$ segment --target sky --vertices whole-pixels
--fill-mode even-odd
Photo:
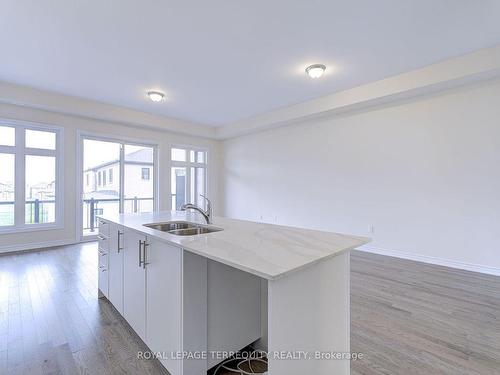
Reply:
[[[91,168],[104,163],[120,159],[120,143],[84,139],[84,170]],[[140,146],[130,145],[125,145],[125,155],[135,152],[145,147]]]
[[[26,155],[26,184],[33,185],[39,183],[49,183],[55,180],[55,157]],[[26,129],[26,147],[50,149],[55,149],[55,133]],[[14,172],[15,164],[15,158],[13,154],[0,153],[0,182],[13,184],[15,176]],[[0,145],[11,146],[15,145],[15,127],[0,126]]]
[[[55,180],[55,157],[27,155],[26,158],[26,185],[34,185],[38,183],[49,183]],[[0,182],[10,184],[14,183],[14,161],[15,159],[13,154],[8,154],[0,153]]]

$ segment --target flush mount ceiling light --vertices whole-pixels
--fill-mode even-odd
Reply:
[[[326,66],[322,64],[315,64],[308,66],[305,70],[306,74],[311,78],[316,79],[322,77],[326,69]]]
[[[165,94],[162,93],[157,91],[149,91],[147,94],[150,99],[154,102],[160,102],[164,101],[165,97]]]

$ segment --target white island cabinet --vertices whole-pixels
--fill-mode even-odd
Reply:
[[[109,223],[109,239],[108,262],[108,298],[117,310],[123,315],[123,269],[124,265],[123,262],[124,248],[123,237],[124,233],[122,227],[113,223]]]
[[[146,270],[142,264],[144,243],[146,242],[146,235],[125,228],[124,233],[124,251],[123,306],[123,315],[126,320],[143,341],[146,341]]]
[[[108,298],[152,352],[161,354],[160,361],[172,375],[205,375],[208,370],[222,361],[219,356],[228,351],[238,351],[251,344],[269,352],[269,375],[337,374],[348,375],[350,371],[349,360],[344,355],[350,351],[349,274],[349,250],[367,243],[367,238],[215,217],[213,222],[219,231],[189,236],[181,236],[157,230],[144,225],[172,221],[186,221],[200,225],[205,225],[196,214],[181,212],[156,212],[158,213],[124,214],[99,219],[101,223],[99,246],[99,295]],[[343,354],[343,359],[334,359]]]
[[[178,353],[182,348],[181,344],[182,304],[182,252],[180,248],[152,239],[147,239],[145,251],[146,289],[146,343],[152,351],[167,354],[159,359],[172,375],[181,374],[181,362],[173,357],[171,353]]]
[[[107,298],[153,352],[176,353],[181,350],[181,337],[182,287],[181,283],[182,271],[182,250],[178,246],[174,246],[149,238],[142,233],[127,229],[111,222],[104,221],[108,236],[100,235],[99,244],[99,253],[101,268],[104,263],[103,259],[105,255],[107,265],[104,272],[101,270],[99,286],[103,295]],[[181,374],[181,366],[182,362],[169,355],[161,359],[162,363],[168,368],[172,375]]]

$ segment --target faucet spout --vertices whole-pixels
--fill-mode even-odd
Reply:
[[[208,225],[212,223],[212,207],[211,202],[208,198],[203,195],[199,194],[206,200],[207,204],[207,208],[208,209],[204,210],[200,207],[191,203],[189,203],[182,205],[180,209],[183,211],[190,209],[194,210],[200,213],[205,219]]]

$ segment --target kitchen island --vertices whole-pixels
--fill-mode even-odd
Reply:
[[[350,374],[348,361],[350,325],[349,308],[349,250],[369,242],[367,238],[320,231],[215,217],[212,225],[207,227],[202,217],[195,213],[163,212],[107,216],[99,218],[99,288],[101,295],[109,300],[146,344],[172,375],[193,375],[206,374],[207,370],[222,361],[227,352],[239,350],[250,344],[269,352],[269,374]],[[157,224],[168,223],[192,224],[213,232],[190,235],[180,235],[184,231],[160,230],[166,227]]]

